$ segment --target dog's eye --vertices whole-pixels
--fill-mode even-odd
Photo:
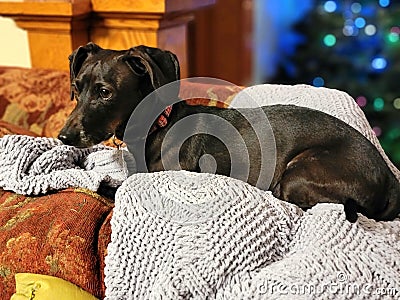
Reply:
[[[111,98],[112,94],[112,93],[109,89],[102,87],[101,89],[100,87],[99,93],[102,98],[106,100],[110,98]]]

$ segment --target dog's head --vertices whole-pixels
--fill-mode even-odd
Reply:
[[[139,46],[126,50],[114,50],[104,49],[93,43],[79,47],[69,56],[70,64],[71,100],[76,99],[77,104],[57,137],[65,144],[80,147],[89,147],[106,140],[114,135],[122,140],[127,121],[136,107],[147,95],[165,84],[178,80],[180,76],[179,64],[177,58],[173,53],[156,48]]]

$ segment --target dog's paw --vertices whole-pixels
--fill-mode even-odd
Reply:
[[[354,200],[350,199],[348,199],[344,204],[344,210],[346,217],[346,218],[349,222],[354,223],[356,222],[358,218],[357,211],[358,206],[356,202]]]

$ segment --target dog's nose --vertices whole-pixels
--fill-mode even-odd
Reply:
[[[58,138],[63,144],[68,145],[72,145],[72,141],[71,140],[68,136],[63,134],[59,134],[58,137]]]

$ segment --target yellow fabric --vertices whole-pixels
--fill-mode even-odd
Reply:
[[[89,293],[69,282],[56,277],[46,275],[27,273],[18,273],[15,275],[16,283],[16,293],[13,294],[10,300],[52,300],[56,299],[61,300],[93,300],[97,299]]]

